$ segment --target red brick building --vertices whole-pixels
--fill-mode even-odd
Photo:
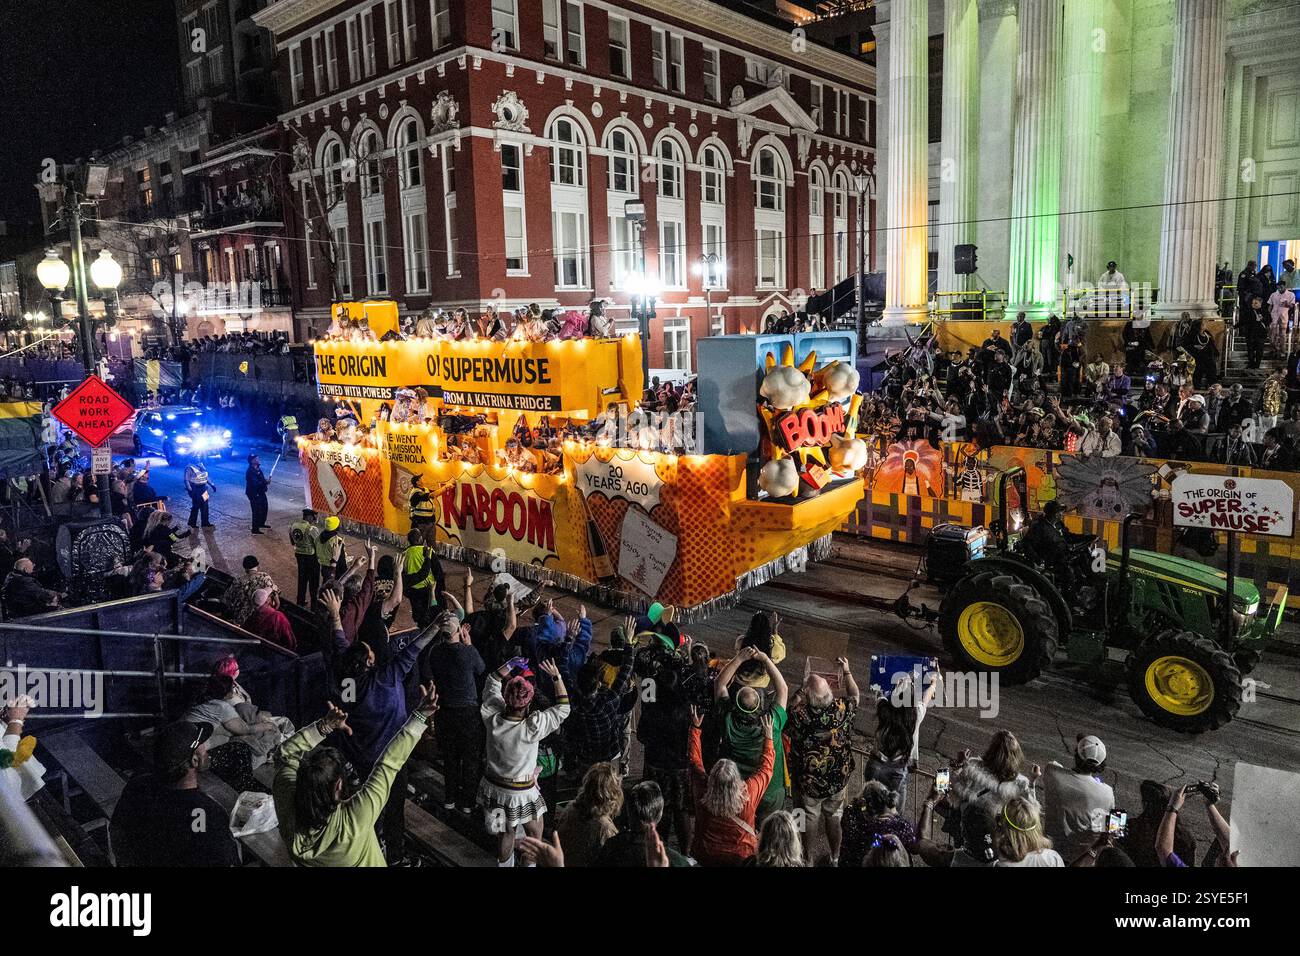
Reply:
[[[691,369],[695,339],[721,331],[755,330],[767,313],[791,307],[856,270],[858,181],[863,183],[868,231],[875,230],[873,188],[862,175],[874,169],[874,70],[860,59],[812,43],[798,30],[711,2],[528,0],[276,0],[254,17],[273,34],[294,203],[284,209],[292,280],[303,332],[322,328],[332,299],[394,297],[407,311],[433,307],[579,307],[604,296],[621,327],[632,329],[626,289],[642,275],[661,290],[649,345],[653,368]],[[624,213],[628,201],[645,203],[644,250]]]

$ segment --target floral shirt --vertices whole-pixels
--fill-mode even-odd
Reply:
[[[845,788],[855,767],[851,749],[851,734],[858,704],[847,698],[840,698],[828,707],[817,709],[805,702],[791,712],[788,733],[790,740],[790,764],[792,775],[801,796],[816,799],[834,796]]]

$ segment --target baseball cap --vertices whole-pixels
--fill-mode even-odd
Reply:
[[[1075,751],[1076,756],[1080,761],[1094,764],[1099,766],[1107,760],[1107,751],[1103,742],[1097,737],[1093,735],[1081,736],[1077,741]]]
[[[213,732],[213,726],[208,723],[196,723],[188,721],[179,721],[165,727],[159,734],[155,742],[154,753],[155,766],[162,770],[171,770],[188,762],[199,746],[209,739]]]

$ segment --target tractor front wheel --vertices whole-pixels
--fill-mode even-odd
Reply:
[[[1243,693],[1241,671],[1230,655],[1212,640],[1192,632],[1167,631],[1136,647],[1128,662],[1128,682],[1131,695],[1142,711],[1156,723],[1184,733],[1198,733],[1219,728],[1231,721],[1241,706]]]
[[[958,581],[940,606],[939,630],[945,646],[961,668],[997,672],[1009,683],[1018,684],[1033,680],[1051,663],[1058,645],[1058,627],[1051,609],[1034,588],[1012,575],[988,571],[969,574]]]

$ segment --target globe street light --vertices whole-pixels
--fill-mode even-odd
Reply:
[[[56,250],[48,249],[45,257],[37,264],[36,271],[38,280],[45,289],[52,293],[57,293],[66,289],[71,278],[71,272],[69,267],[59,256]]]
[[[90,274],[92,281],[100,290],[107,291],[115,290],[120,285],[123,275],[121,266],[116,262],[109,250],[100,250],[99,257],[90,265]]]

